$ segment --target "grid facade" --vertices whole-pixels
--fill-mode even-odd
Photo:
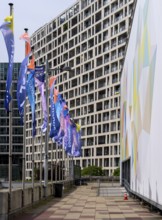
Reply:
[[[12,128],[9,127],[9,112],[8,114],[4,107],[4,102],[6,87],[6,81],[7,75],[8,63],[0,63],[0,116],[0,178],[7,179],[8,179],[8,175],[9,153],[9,129],[12,129],[12,168],[12,172],[13,180],[19,179],[20,181],[22,174],[22,162],[23,140],[23,127],[21,126],[19,112],[18,113],[17,100],[16,94],[17,88],[17,80],[19,72],[20,64],[21,63],[16,63],[14,64],[13,73],[12,90],[11,94],[12,98]]]
[[[59,91],[63,96],[67,102],[70,112],[71,117],[81,122],[82,134],[82,157],[78,158],[74,158],[75,164],[79,165],[83,168],[89,165],[103,166],[102,167],[106,175],[112,175],[114,169],[118,167],[120,163],[120,79],[128,34],[132,17],[132,13],[134,8],[134,0],[78,0],[75,4],[60,15],[38,30],[32,35],[31,40],[35,55],[37,65],[41,65],[47,59],[49,64],[49,68],[52,68],[68,66],[72,67],[72,72],[59,72],[56,85]],[[40,139],[41,109],[40,96],[38,91],[36,95],[37,105],[37,135],[35,141],[35,166],[39,166],[40,160],[40,150],[44,151],[44,138]],[[27,152],[30,152],[27,156],[27,167],[31,171],[31,127],[29,126],[27,132]],[[49,163],[55,161],[56,155],[55,148],[50,140],[49,145]],[[27,115],[27,124],[31,124],[31,117]],[[42,146],[39,145],[42,139]]]

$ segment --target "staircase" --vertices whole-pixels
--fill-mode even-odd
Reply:
[[[109,187],[105,188],[101,187],[98,189],[98,194],[99,196],[112,197],[123,197],[124,193],[126,193],[126,191],[124,187]]]

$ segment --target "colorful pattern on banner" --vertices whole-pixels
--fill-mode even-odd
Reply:
[[[20,39],[24,40],[26,44],[25,45],[25,53],[26,57],[24,59],[21,64],[20,69],[18,80],[17,89],[17,99],[19,112],[21,119],[21,123],[23,124],[24,111],[24,107],[26,96],[26,81],[27,67],[29,58],[31,54],[30,39],[28,33],[25,32],[20,38]]]
[[[81,142],[80,138],[81,138],[80,126],[77,124],[73,125],[72,126],[72,130],[73,140],[71,152],[71,155],[77,157],[81,156]]]
[[[67,108],[66,103],[64,99],[62,99],[62,96],[60,102],[61,106],[60,119],[60,127],[59,132],[57,137],[57,141],[59,145],[62,145],[63,143],[63,139],[65,132],[64,133],[65,127],[65,123],[64,112],[66,108]],[[56,141],[56,138],[55,139]]]
[[[27,92],[28,97],[31,108],[32,114],[32,121],[33,127],[32,132],[32,136],[35,136],[36,134],[36,127],[35,112],[35,81],[34,77],[35,71],[30,69],[28,69],[29,73],[27,76],[27,82],[26,86]]]
[[[82,156],[82,151],[81,150],[82,146],[81,137],[81,126],[78,124],[76,124],[76,131],[77,131],[76,135],[78,146],[76,149],[76,151],[75,155],[78,156]]]
[[[7,73],[6,90],[4,105],[7,111],[9,111],[9,104],[11,100],[10,87],[11,89],[12,79],[13,66],[14,58],[14,42],[13,25],[13,16],[8,16],[5,20],[5,21],[0,27],[0,29],[3,35],[5,42],[7,50],[9,61],[8,69]]]
[[[64,132],[65,132],[63,139],[63,144],[65,151],[68,155],[71,155],[72,146],[73,140],[72,125],[70,121],[70,116],[68,115],[66,116],[65,117],[65,128]]]
[[[35,81],[36,85],[38,88],[40,92],[42,101],[43,117],[43,123],[41,127],[41,129],[43,133],[46,132],[47,128],[48,117],[47,113],[47,109],[46,98],[44,93],[44,89],[45,73],[44,74],[45,67],[43,66],[36,66],[35,69]]]
[[[58,119],[57,116],[55,101],[57,100],[54,101],[54,97],[53,99],[55,88],[54,89],[55,85],[55,81],[56,79],[55,77],[51,77],[50,80],[50,103],[51,107],[50,108],[51,120],[51,124],[50,135],[49,135],[52,140],[55,141],[54,138],[55,137],[56,137],[58,133],[60,128],[60,124]],[[55,95],[55,100],[56,98],[56,93]]]
[[[26,42],[25,47],[25,53],[26,57],[30,52],[31,54],[31,47],[30,42],[30,38],[27,32],[24,33],[24,34],[20,36],[20,39],[24,40]]]
[[[26,81],[27,67],[28,61],[30,54],[29,55],[25,57],[21,64],[20,69],[18,81],[17,86],[17,96],[18,108],[21,119],[21,124],[23,124],[24,110],[24,105],[26,97]]]
[[[64,118],[61,118],[62,110],[63,112],[63,107],[62,105],[63,99],[60,93],[59,95],[58,93],[57,98],[55,105],[57,118],[60,124],[60,126],[59,130],[57,134],[54,138],[54,141],[58,143],[59,147],[62,143],[62,135],[63,135],[65,134],[61,132],[62,128],[64,121],[63,123]],[[64,133],[64,130],[63,131]]]

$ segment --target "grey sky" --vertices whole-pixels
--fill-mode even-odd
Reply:
[[[24,28],[28,28],[29,30],[29,35],[30,35],[36,30],[43,25],[51,20],[56,17],[66,9],[71,6],[74,5],[72,4],[78,1],[76,0],[26,0],[28,1],[20,0],[14,0],[8,1],[0,0],[0,26],[3,22],[5,17],[9,15],[10,12],[8,3],[10,3],[10,2],[14,4],[14,22],[15,44],[15,56],[14,61],[16,62],[20,62],[23,60],[24,56],[24,44],[23,40],[19,40],[19,38],[24,32]],[[8,58],[2,33],[0,31],[0,62],[8,62]]]

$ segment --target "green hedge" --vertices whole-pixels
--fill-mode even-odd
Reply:
[[[81,175],[84,176],[103,176],[103,172],[101,167],[93,166],[89,166],[82,169],[84,170],[81,171]]]

